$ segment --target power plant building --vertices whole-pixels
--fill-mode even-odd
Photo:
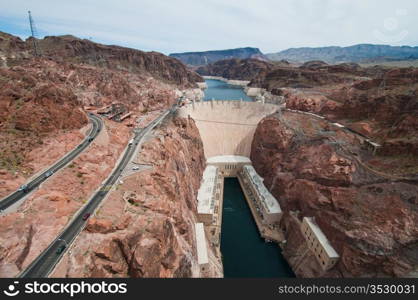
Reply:
[[[252,165],[244,165],[240,174],[242,181],[244,185],[244,191],[247,195],[254,203],[263,220],[264,223],[269,224],[276,224],[280,222],[282,215],[282,211],[278,202],[272,194],[268,191],[263,182],[263,178],[259,176],[255,170]]]
[[[199,221],[204,223],[206,225],[211,225],[213,221],[213,217],[216,209],[215,205],[215,201],[220,197],[221,193],[219,180],[223,180],[219,177],[218,172],[218,168],[214,166],[207,166],[203,173],[203,177],[201,185],[198,191],[197,199],[198,203],[197,207],[198,217]]]
[[[323,270],[328,270],[332,268],[337,262],[339,258],[338,254],[332,246],[327,238],[320,228],[317,224],[312,217],[304,217],[301,225],[301,229],[307,241],[309,247],[314,253],[317,260],[321,266]]]

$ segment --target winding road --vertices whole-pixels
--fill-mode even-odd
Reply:
[[[65,166],[76,157],[90,145],[100,132],[102,128],[103,124],[102,120],[98,117],[92,114],[89,114],[89,118],[92,123],[92,128],[89,134],[82,143],[78,145],[75,149],[68,153],[52,166],[45,170],[35,178],[29,182],[25,183],[26,187],[25,190],[17,190],[11,194],[4,198],[0,200],[0,212],[5,210],[11,206],[24,198],[41,184],[45,181],[56,172]]]
[[[127,148],[123,156],[118,165],[103,184],[101,189],[96,192],[84,206],[80,208],[73,218],[53,242],[21,273],[17,276],[24,278],[36,278],[47,277],[54,268],[70,245],[78,235],[84,228],[86,224],[88,216],[93,214],[112,187],[116,183],[122,172],[129,162],[136,150],[137,146],[143,137],[145,136],[163,120],[169,115],[175,112],[177,105],[176,103],[173,107],[167,110],[161,115],[140,131],[136,131],[132,144],[128,144]]]

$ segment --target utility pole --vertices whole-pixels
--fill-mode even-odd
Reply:
[[[37,33],[35,25],[30,11],[28,11],[29,20],[31,32],[32,39],[33,41],[33,47],[35,56],[40,56],[40,53],[39,48],[37,44]]]

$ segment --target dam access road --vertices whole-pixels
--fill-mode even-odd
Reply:
[[[47,277],[61,259],[68,248],[78,235],[85,227],[88,217],[94,213],[118,179],[134,154],[139,143],[147,134],[165,119],[168,115],[173,114],[176,110],[178,104],[174,104],[171,108],[167,110],[143,129],[135,131],[135,133],[132,144],[128,144],[124,154],[118,165],[104,183],[102,188],[97,191],[84,206],[80,208],[73,218],[69,223],[51,244],[24,270],[17,276],[23,278],[36,278]]]
[[[70,152],[68,153],[53,165],[46,169],[33,179],[25,184],[25,188],[17,190],[8,196],[0,200],[0,212],[5,211],[13,205],[22,200],[38,187],[51,176],[56,172],[61,169],[65,166],[75,158],[89,146],[98,135],[101,131],[103,126],[103,121],[98,117],[92,114],[89,114],[89,118],[92,123],[92,128],[89,134],[83,141],[83,142]]]

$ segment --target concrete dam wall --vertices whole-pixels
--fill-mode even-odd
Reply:
[[[179,109],[178,113],[180,117],[194,119],[198,128],[203,142],[205,155],[206,159],[214,156],[225,155],[236,155],[248,157],[250,156],[252,142],[255,130],[261,119],[270,114],[277,112],[279,106],[272,104],[265,104],[258,102],[251,102],[224,100],[215,100],[213,101],[206,101],[189,104]]]

